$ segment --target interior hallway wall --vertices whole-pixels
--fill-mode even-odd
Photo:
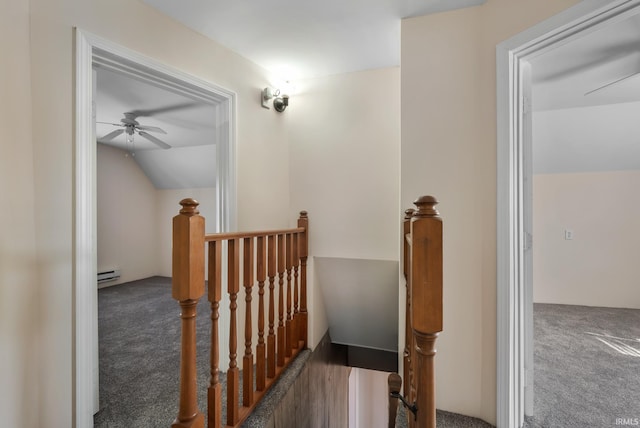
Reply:
[[[97,192],[96,196],[97,210],[97,267],[99,272],[105,269],[118,268],[122,271],[120,279],[101,284],[98,286],[109,286],[157,275],[159,266],[158,227],[158,217],[156,209],[157,191],[149,179],[133,158],[126,151],[102,144],[97,144]]]
[[[400,70],[395,67],[297,81],[296,92],[291,98],[289,107],[286,111],[290,145],[291,217],[296,217],[301,209],[309,211],[310,231],[310,254],[315,257],[329,257],[341,259],[398,260],[399,244],[399,165],[400,125],[399,106]],[[316,312],[311,314],[312,344],[321,339],[328,326],[324,311],[322,290],[310,284],[310,301]],[[376,284],[371,284],[370,292],[375,293]],[[318,278],[314,273],[309,278]]]
[[[440,200],[439,210],[444,219],[444,331],[438,339],[438,355],[436,359],[437,408],[478,417],[492,423],[496,420],[496,116],[496,45],[503,41],[576,3],[572,0],[533,2],[521,0],[489,0],[481,6],[402,20],[401,61],[402,138],[401,155],[401,206],[407,209],[418,195],[432,194]]]
[[[0,194],[3,200],[0,215],[0,411],[3,425],[28,428],[36,428],[44,425],[44,421],[36,410],[41,404],[40,390],[42,373],[38,370],[44,358],[40,344],[48,329],[41,321],[41,313],[45,309],[38,297],[46,282],[39,277],[37,257],[34,215],[34,178],[32,133],[30,44],[29,39],[29,1],[3,1],[0,5],[0,51],[2,55],[2,64],[0,68],[0,149]]]
[[[640,171],[610,171],[585,173],[535,175],[533,179],[533,227],[534,243],[533,248],[534,302],[627,308],[640,309],[640,288],[638,284],[638,238],[640,234],[640,194],[637,190],[640,186]],[[565,240],[565,229],[572,230],[573,236],[571,240]]]
[[[215,233],[216,205],[216,188],[170,189],[157,189],[131,156],[127,156],[125,151],[102,144],[97,144],[97,245],[98,270],[116,267],[121,269],[121,276],[119,280],[107,282],[102,286],[109,286],[157,275],[172,277],[172,219],[180,210],[179,202],[186,197],[197,199],[201,216],[205,217],[207,233]]]
[[[387,427],[389,402],[388,395],[388,379],[389,373],[353,367],[350,369],[349,380],[349,418],[350,416],[349,428],[372,427]]]

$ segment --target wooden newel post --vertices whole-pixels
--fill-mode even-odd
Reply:
[[[196,380],[197,375],[196,366],[196,306],[199,299],[204,293],[204,243],[205,225],[204,218],[200,216],[197,208],[198,202],[189,198],[180,201],[182,208],[179,215],[173,217],[173,227],[172,296],[180,303],[181,311],[182,337],[181,341],[180,386],[179,413],[172,426],[176,428],[199,428],[204,427],[204,415],[198,410]]]
[[[299,329],[297,336],[299,340],[303,341],[303,348],[307,348],[308,332],[307,292],[307,269],[308,247],[308,228],[309,226],[308,215],[306,211],[301,211],[298,221],[298,227],[305,228],[304,232],[300,234],[298,241],[299,246],[300,270],[300,297],[299,324],[296,325]]]
[[[388,377],[388,428],[396,428],[396,421],[398,404],[398,400],[397,395],[393,394],[399,394],[402,386],[402,378],[396,373],[390,373]]]
[[[411,221],[412,246],[411,281],[411,317],[417,361],[415,365],[416,369],[417,417],[417,426],[421,428],[435,428],[436,424],[434,358],[436,353],[435,342],[443,326],[443,283],[442,262],[443,258],[442,247],[442,220],[434,206],[439,202],[432,196],[422,196],[413,203],[418,207]]]
[[[412,403],[415,398],[412,392],[413,378],[412,361],[411,356],[414,348],[413,343],[413,333],[411,327],[411,301],[410,272],[409,272],[411,264],[410,255],[411,246],[407,240],[407,235],[410,235],[411,229],[411,220],[415,210],[412,208],[405,210],[405,215],[403,221],[403,254],[404,258],[403,263],[403,274],[405,278],[406,286],[405,309],[405,346],[403,352],[404,397]]]

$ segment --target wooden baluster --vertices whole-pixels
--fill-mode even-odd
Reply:
[[[258,343],[256,349],[256,387],[257,391],[263,391],[265,388],[265,367],[266,357],[264,335],[264,290],[266,275],[266,257],[265,236],[258,236],[256,242],[256,250],[257,258],[256,262],[257,274],[257,278],[259,290],[258,321]]]
[[[278,309],[279,313],[279,321],[277,333],[277,364],[280,368],[284,366],[285,358],[285,337],[284,314],[284,294],[283,290],[284,280],[285,258],[285,235],[281,234],[278,237],[278,258],[277,262],[279,283],[279,288],[278,299],[279,305]]]
[[[198,409],[197,401],[196,338],[196,306],[199,299],[204,293],[204,237],[205,225],[204,218],[200,216],[197,208],[198,202],[192,199],[184,199],[179,203],[183,206],[179,214],[173,218],[172,294],[173,298],[179,302],[181,309],[181,333],[180,388],[179,409],[177,417],[171,426],[175,428],[197,428],[204,427],[204,416]]]
[[[299,275],[298,271],[299,261],[299,238],[298,233],[293,235],[293,253],[292,257],[294,282],[293,280],[293,307],[292,334],[292,349],[299,349],[299,329],[298,325],[299,319]]]
[[[276,267],[276,238],[274,235],[270,235],[267,242],[268,248],[268,267],[269,289],[269,330],[267,340],[267,376],[272,379],[275,378],[276,368],[276,340],[274,328],[275,324],[275,300],[274,296]]]
[[[396,373],[390,373],[388,377],[388,428],[395,428],[396,424],[396,420],[398,405],[398,398],[394,395],[400,392],[402,385],[402,380],[400,376]]]
[[[243,359],[243,406],[248,407],[253,403],[253,364],[252,341],[252,297],[253,275],[254,270],[253,261],[254,253],[253,238],[245,238],[243,248],[243,279],[245,290],[245,351]]]
[[[298,227],[302,227],[306,230],[300,234],[299,241],[300,273],[300,306],[298,327],[299,331],[298,336],[303,342],[303,348],[307,347],[307,339],[308,335],[307,331],[308,327],[307,298],[307,268],[306,270],[308,253],[308,217],[306,211],[301,211],[298,221]]]
[[[411,308],[410,299],[411,295],[410,288],[410,265],[411,257],[410,250],[411,248],[409,243],[411,227],[411,219],[415,210],[411,208],[405,210],[403,224],[403,272],[406,284],[405,311],[405,343],[403,357],[404,357],[403,372],[405,382],[403,396],[412,403],[414,398],[411,392],[411,386],[413,383],[412,375],[413,375],[411,355],[413,347],[413,332],[411,326]]]
[[[228,240],[228,292],[230,296],[230,326],[229,349],[229,368],[227,372],[227,425],[235,426],[239,419],[239,370],[237,366],[237,324],[236,319],[237,299],[237,295],[239,291],[239,240],[235,239]]]
[[[211,310],[212,328],[211,337],[210,364],[211,372],[210,385],[208,389],[208,428],[220,428],[222,420],[222,396],[221,385],[219,381],[219,328],[218,324],[219,316],[219,303],[222,297],[221,288],[222,260],[222,241],[209,242],[208,298],[211,305]]]
[[[434,364],[434,358],[436,353],[435,342],[442,329],[443,274],[442,269],[442,221],[434,207],[439,202],[432,196],[423,196],[414,202],[418,209],[413,215],[411,226],[412,241],[411,288],[411,322],[415,339],[416,373],[417,394],[416,399],[418,409],[416,425],[421,428],[435,428],[436,422]]]
[[[286,234],[286,269],[287,283],[286,302],[287,312],[285,328],[285,354],[288,359],[292,354],[292,234]]]

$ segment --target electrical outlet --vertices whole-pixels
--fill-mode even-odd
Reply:
[[[567,240],[572,240],[573,238],[573,231],[569,229],[565,229],[564,232],[564,239]]]

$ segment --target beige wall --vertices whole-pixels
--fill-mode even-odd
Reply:
[[[399,68],[387,68],[299,81],[297,92],[291,99],[288,124],[290,145],[291,201],[294,210],[307,209],[312,222],[310,242],[312,253],[317,256],[398,260],[398,217],[400,117]]]
[[[592,306],[635,308],[640,309],[640,289],[638,285],[638,239],[640,235],[640,195],[637,190],[640,186],[640,171],[609,172],[535,175],[533,182],[533,235],[534,301],[544,303],[574,304]],[[565,240],[564,234],[565,228],[573,231],[573,240]]]
[[[45,356],[37,372],[40,377],[40,400],[37,410],[42,426],[66,428],[72,426],[73,342],[73,277],[72,273],[73,227],[73,161],[74,27],[78,27],[186,72],[236,92],[238,97],[237,114],[238,226],[243,229],[263,226],[278,227],[285,225],[289,210],[289,190],[288,147],[283,125],[283,116],[262,109],[258,101],[260,89],[267,84],[266,72],[250,62],[196,33],[187,29],[140,2],[101,0],[88,2],[79,0],[32,0],[30,4],[31,18],[30,26],[31,54],[36,210],[35,221],[43,282],[39,299],[45,307],[39,321],[41,352]],[[15,33],[26,33],[27,27],[26,16],[22,16],[22,24],[11,23],[8,38],[15,41]],[[12,52],[20,53],[12,46]]]
[[[40,343],[44,333],[40,315],[43,307],[37,296],[45,284],[38,280],[34,226],[34,191],[32,145],[32,133],[29,42],[29,2],[3,1],[0,5],[0,51],[2,55],[0,71],[0,195],[3,204],[0,213],[0,413],[3,425],[30,428],[44,426],[36,410],[42,401],[39,392],[40,364],[42,360]]]
[[[121,269],[121,276],[119,280],[107,282],[100,285],[112,285],[144,278],[158,274],[158,255],[160,251],[158,244],[158,217],[156,213],[157,190],[132,157],[125,151],[98,143],[97,148],[97,264],[98,270],[117,268]]]
[[[353,367],[350,371],[349,378],[349,428],[356,428],[365,427],[378,428],[387,426],[389,401],[388,396],[388,373],[384,372]]]
[[[434,194],[441,202],[440,211],[444,219],[444,331],[438,340],[437,374],[437,406],[442,409],[480,417],[492,423],[496,421],[496,332],[496,90],[495,49],[497,44],[576,3],[572,0],[532,2],[521,0],[489,0],[483,6],[403,20],[401,50],[402,113],[401,182],[401,206],[406,209],[419,194]]]
[[[110,286],[155,275],[172,276],[171,250],[172,246],[172,218],[178,214],[180,208],[179,201],[187,197],[196,199],[200,203],[199,207],[200,214],[205,217],[207,233],[215,233],[216,205],[216,188],[175,189],[156,189],[135,161],[124,151],[98,143],[97,158],[97,259],[98,270],[117,267],[121,269],[121,276],[119,280],[105,283],[100,286]]]
[[[399,236],[399,104],[399,68],[386,68],[300,81],[286,111],[290,145],[290,165],[292,218],[302,209],[309,211],[310,231],[310,254],[315,257],[327,257],[346,259],[398,260]],[[309,279],[317,279],[310,286],[309,304],[313,306],[310,342],[314,344],[321,339],[328,325],[325,313],[322,291],[313,285],[319,278],[312,263]]]

